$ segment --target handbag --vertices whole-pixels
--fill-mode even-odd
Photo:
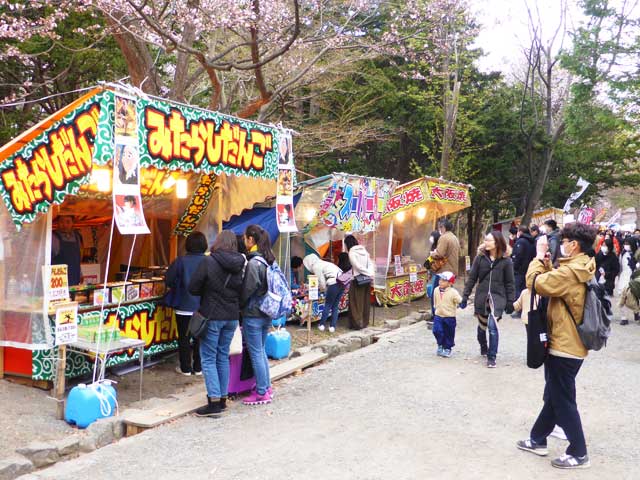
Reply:
[[[536,300],[537,296],[535,290],[535,279],[534,279],[531,296],[530,305],[530,310],[528,314],[527,333],[527,365],[529,368],[536,369],[543,365],[548,354],[548,336],[547,313],[546,311],[548,302],[547,299]]]
[[[195,338],[202,338],[206,332],[206,328],[208,319],[198,311],[194,312],[189,321],[189,325],[188,329],[191,336]]]
[[[355,282],[357,286],[365,286],[369,285],[373,282],[372,281],[371,277],[368,276],[363,274],[360,274],[353,277]]]
[[[437,258],[429,257],[425,263],[429,262],[429,266],[428,268],[434,273],[435,273],[441,269],[447,262],[447,257]]]
[[[175,309],[179,307],[180,303],[179,291],[182,281],[182,265],[181,261],[178,267],[178,271],[176,277],[176,282],[175,286],[168,289],[167,290],[160,301],[161,305]]]

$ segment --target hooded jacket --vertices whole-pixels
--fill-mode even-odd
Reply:
[[[459,271],[458,266],[460,247],[458,239],[451,231],[447,231],[438,238],[437,247],[433,256],[435,258],[447,258],[446,262],[436,273],[447,271],[450,271],[457,276]]]
[[[462,301],[466,302],[477,282],[474,304],[474,313],[487,318],[490,312],[489,303],[489,296],[493,301],[493,312],[496,319],[501,317],[508,303],[513,304],[515,295],[514,277],[512,261],[506,254],[502,257],[492,261],[482,245],[478,250],[478,254],[474,260],[469,276],[465,284]]]
[[[559,268],[552,268],[537,260],[532,261],[529,266],[526,280],[528,288],[532,288],[535,279],[535,290],[539,295],[550,298],[547,313],[550,353],[559,356],[583,358],[587,356],[587,350],[580,339],[575,322],[582,324],[586,291],[586,282],[593,278],[596,270],[595,260],[582,252],[574,257],[559,258]],[[576,322],[571,317],[564,302],[568,305]]]
[[[178,305],[175,309],[184,312],[195,312],[198,308],[200,304],[200,297],[197,295],[192,295],[189,290],[190,282],[195,272],[199,266],[207,257],[203,254],[188,253],[175,259],[168,268],[165,278],[165,283],[168,287],[177,289],[176,293],[178,300]]]
[[[375,274],[375,268],[374,264],[371,260],[369,254],[364,246],[360,245],[354,245],[349,251],[349,260],[351,264],[354,277],[361,274],[373,278]]]
[[[267,277],[267,266],[255,257],[264,257],[258,251],[248,253],[247,257],[248,261],[246,265],[245,273],[240,296],[240,305],[242,309],[243,317],[260,318],[269,318],[264,314],[255,305],[257,299],[266,294],[268,290]]]
[[[516,240],[513,250],[513,264],[514,274],[525,275],[527,271],[529,263],[536,257],[536,246],[533,238],[530,234],[524,233]]]
[[[199,312],[210,320],[238,320],[240,312],[239,297],[243,279],[242,273],[245,262],[244,256],[238,252],[226,251],[216,251],[202,261],[193,276],[189,285],[190,294],[200,296],[200,303]]]
[[[337,276],[341,274],[342,270],[337,266],[332,263],[322,260],[315,254],[309,254],[302,260],[306,269],[318,277],[319,289],[322,290],[326,290],[327,286],[335,285],[337,281]]]

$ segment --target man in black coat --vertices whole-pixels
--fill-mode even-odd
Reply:
[[[514,246],[512,255],[515,284],[515,299],[519,298],[520,294],[526,287],[526,274],[529,264],[536,255],[536,243],[527,226],[521,225],[518,229],[516,242]],[[512,318],[520,318],[520,313],[513,313]]]

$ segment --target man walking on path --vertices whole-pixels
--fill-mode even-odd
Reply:
[[[515,284],[515,299],[519,298],[521,293],[526,287],[526,274],[529,264],[534,258],[536,254],[536,250],[535,241],[531,235],[528,227],[522,225],[518,227],[517,238],[512,254],[514,274]],[[520,318],[520,312],[512,314],[512,318]]]
[[[537,293],[550,299],[547,310],[549,338],[549,352],[544,364],[545,386],[543,397],[544,405],[531,431],[528,439],[517,442],[517,448],[542,456],[548,455],[547,438],[552,432],[556,424],[563,429],[569,442],[566,454],[552,461],[552,466],[565,469],[586,468],[590,466],[580,415],[577,408],[575,379],[587,354],[587,350],[580,339],[576,324],[582,323],[586,293],[585,283],[594,277],[596,268],[592,248],[596,234],[592,228],[579,222],[566,225],[560,234],[562,257],[559,261],[559,268],[553,268],[547,243],[543,238],[538,242],[536,259],[530,263],[526,278],[528,288],[535,287]]]

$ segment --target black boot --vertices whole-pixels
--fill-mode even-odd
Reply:
[[[629,323],[630,322],[626,319],[624,319],[620,321],[620,325],[628,325]]]
[[[227,397],[221,397],[220,402],[220,406],[221,410],[225,410],[227,407],[226,402],[227,404]]]
[[[220,403],[221,403],[219,399],[212,399],[207,396],[207,405],[201,407],[195,411],[195,415],[201,417],[207,417],[216,416],[221,413],[221,407]]]

